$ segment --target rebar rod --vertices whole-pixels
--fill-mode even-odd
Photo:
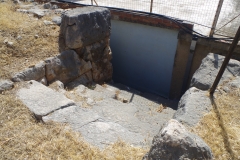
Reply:
[[[218,84],[227,66],[233,53],[233,52],[237,45],[239,41],[240,35],[240,25],[239,27],[232,43],[224,60],[220,69],[214,82],[211,88],[210,89],[210,94],[212,95],[215,91]]]

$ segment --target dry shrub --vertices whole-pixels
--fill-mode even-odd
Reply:
[[[219,160],[234,159],[239,159],[240,155],[240,116],[239,118],[240,112],[240,94],[239,90],[232,90],[232,92],[227,94],[218,94],[216,99],[214,100],[215,106],[217,110],[212,110],[210,113],[206,114],[199,124],[193,129],[193,132],[199,135],[210,147],[214,153],[215,159]]]
[[[59,26],[55,25],[44,25],[43,20],[47,19],[51,19],[52,14],[41,19],[38,19],[30,15],[14,11],[19,7],[9,1],[0,4],[0,69],[0,78],[9,78],[11,74],[35,64],[41,60],[43,60],[48,57],[58,54],[58,46]],[[13,42],[13,45],[8,45],[7,42]]]

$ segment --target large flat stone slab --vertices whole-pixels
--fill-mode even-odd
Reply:
[[[217,54],[209,53],[202,61],[201,65],[200,66],[194,74],[192,80],[191,78],[191,82],[190,87],[195,87],[202,90],[208,90],[212,85],[218,73],[223,62],[225,57]],[[237,76],[240,76],[240,62],[236,60],[231,59],[228,64],[221,79],[219,84],[222,84],[223,81],[227,81]]]
[[[179,102],[177,112],[174,114],[173,119],[175,119],[179,121],[181,123],[187,126],[193,127],[194,126],[201,120],[204,115],[205,114],[209,112],[212,108],[212,106],[210,98],[208,95],[208,91],[203,91],[198,89],[194,87],[193,87],[188,90],[185,93],[181,98]]]
[[[114,92],[109,91],[105,89],[99,85],[97,84],[95,89],[90,89],[86,87],[83,85],[79,85],[79,86],[75,88],[75,93],[78,95],[83,97],[92,99],[94,101],[102,101],[103,99],[114,98],[115,94]]]
[[[84,139],[93,145],[103,148],[107,146],[109,144],[111,144],[115,142],[119,139],[123,140],[128,143],[139,146],[143,144],[144,140],[143,136],[139,133],[135,133],[130,131],[126,128],[118,123],[112,122],[103,118],[97,114],[94,110],[90,109],[82,108],[78,106],[71,106],[66,108],[60,109],[42,118],[44,122],[55,121],[55,122],[66,123],[70,125],[73,130],[80,132]]]
[[[138,111],[136,107],[130,104],[123,103],[114,99],[104,99],[93,106],[93,109],[99,113],[101,115],[107,119],[120,124],[125,127],[129,130],[133,132],[136,132],[141,133],[141,129],[143,128],[142,124],[135,115],[137,111]]]
[[[73,129],[78,130],[85,125],[89,124],[91,122],[98,121],[96,120],[102,119],[97,113],[90,109],[84,108],[82,108],[78,106],[71,106],[66,108],[60,109],[42,118],[44,122],[55,121],[55,122],[66,123],[70,124],[70,125]]]
[[[33,80],[28,82],[26,87],[20,89],[17,93],[17,97],[29,108],[31,112],[33,112],[38,119],[41,119],[43,115],[44,116],[48,115],[48,114],[61,108],[63,108],[69,106],[74,105],[73,101],[67,98],[62,94],[51,89]]]
[[[112,144],[118,140],[122,140],[135,146],[143,146],[145,145],[144,138],[141,134],[132,132],[127,129],[119,124],[118,123],[102,121],[95,121],[97,122],[88,123],[90,124],[84,126],[77,131],[80,131],[83,137],[90,143],[102,148],[110,144]]]
[[[164,109],[162,105],[156,102],[154,102],[146,98],[142,97],[134,93],[140,93],[135,91],[133,93],[125,90],[121,90],[119,88],[105,84],[102,86],[97,84],[94,89],[90,89],[82,85],[75,87],[74,94],[89,100],[89,99],[93,100],[91,104],[88,103],[90,107],[106,120],[116,123],[121,125],[127,129],[132,132],[139,133],[145,135],[145,139],[148,144],[150,144],[154,135],[156,135],[159,130],[168,120],[172,118],[172,117],[176,111],[168,107]],[[129,102],[123,103],[122,98],[126,98]]]
[[[96,104],[92,106],[93,110],[97,111],[101,116],[110,121],[117,123],[121,125],[127,129],[132,132],[137,133],[144,135],[144,137],[146,145],[152,144],[151,143],[153,136],[157,134],[159,130],[163,125],[165,123],[170,119],[171,119],[175,112],[175,111],[170,108],[167,108],[161,113],[158,112],[157,107],[151,106],[150,105],[152,104],[141,105],[137,105],[133,103],[123,103],[120,101],[114,99],[108,98],[110,99],[105,99],[96,103]],[[160,106],[159,103],[158,106]]]
[[[149,146],[154,135],[156,135],[163,124],[171,118],[173,113],[172,110],[166,109],[160,113],[155,109],[160,105],[154,102],[150,103],[149,104],[147,99],[139,96],[140,95],[135,95],[130,103],[124,103],[115,98],[116,90],[109,90],[104,84],[103,86],[97,85],[93,90],[81,85],[70,91],[66,91],[66,93],[70,92],[84,98],[81,99],[82,103],[88,103],[89,99],[92,99],[94,103],[87,106],[90,108],[82,108],[87,107],[82,104],[78,106],[72,101],[67,98],[62,94],[55,91],[35,81],[30,81],[26,86],[20,89],[17,93],[17,95],[30,110],[40,119],[47,123],[51,121],[68,124],[74,130],[81,133],[82,137],[89,143],[102,149],[108,145],[120,140],[135,146]],[[123,94],[129,96],[133,93],[128,93],[124,90]]]

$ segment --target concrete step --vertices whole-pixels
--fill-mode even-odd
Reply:
[[[91,144],[92,144],[102,149],[108,145],[112,144],[118,140],[119,139],[134,145],[137,146],[144,146],[144,138],[142,134],[130,131],[129,129],[125,127],[118,123],[108,120],[107,118],[100,115],[93,109],[88,108],[84,108],[77,106],[72,106],[58,110],[51,114],[42,118],[45,123],[52,121],[69,124],[73,130],[80,132],[84,139]]]
[[[140,133],[138,134],[144,135],[145,143],[148,145],[150,145],[154,135],[156,135],[161,127],[162,127],[164,123],[171,119],[171,118],[175,112],[175,110],[168,108],[164,109],[160,112],[159,113],[159,108],[154,108],[153,106],[149,105],[145,105],[141,106],[133,103],[123,103],[114,99],[105,99],[103,100],[98,102],[92,106],[92,109],[98,113],[100,115],[109,121],[120,124],[121,125],[126,128],[130,131],[136,133]]]
[[[88,86],[80,85],[76,86],[74,89],[65,91],[64,93],[60,93],[49,88],[35,81],[34,81],[27,85],[29,88],[23,88],[18,91],[17,95],[29,108],[32,111],[37,115],[41,117],[44,122],[53,121],[63,123],[67,123],[76,131],[80,132],[85,140],[92,144],[101,148],[105,147],[108,144],[114,143],[119,138],[126,142],[136,146],[150,146],[153,136],[157,134],[159,130],[167,121],[171,119],[176,110],[167,107],[164,109],[163,105],[157,102],[154,102],[140,95],[138,91],[128,88],[122,91],[123,86],[118,85],[118,87],[109,84]],[[123,99],[127,99],[127,102],[124,103]]]

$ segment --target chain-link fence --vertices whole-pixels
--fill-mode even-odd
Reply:
[[[147,12],[151,12],[157,14],[159,14],[176,18],[190,22],[194,23],[194,30],[197,32],[208,36],[212,27],[215,15],[216,15],[218,6],[220,0],[177,0],[179,1],[173,0],[65,0],[81,4],[94,5],[126,9],[131,10]],[[218,20],[214,34],[216,36],[220,35],[233,37],[237,29],[240,24],[240,0],[224,0],[223,2],[221,11]]]

